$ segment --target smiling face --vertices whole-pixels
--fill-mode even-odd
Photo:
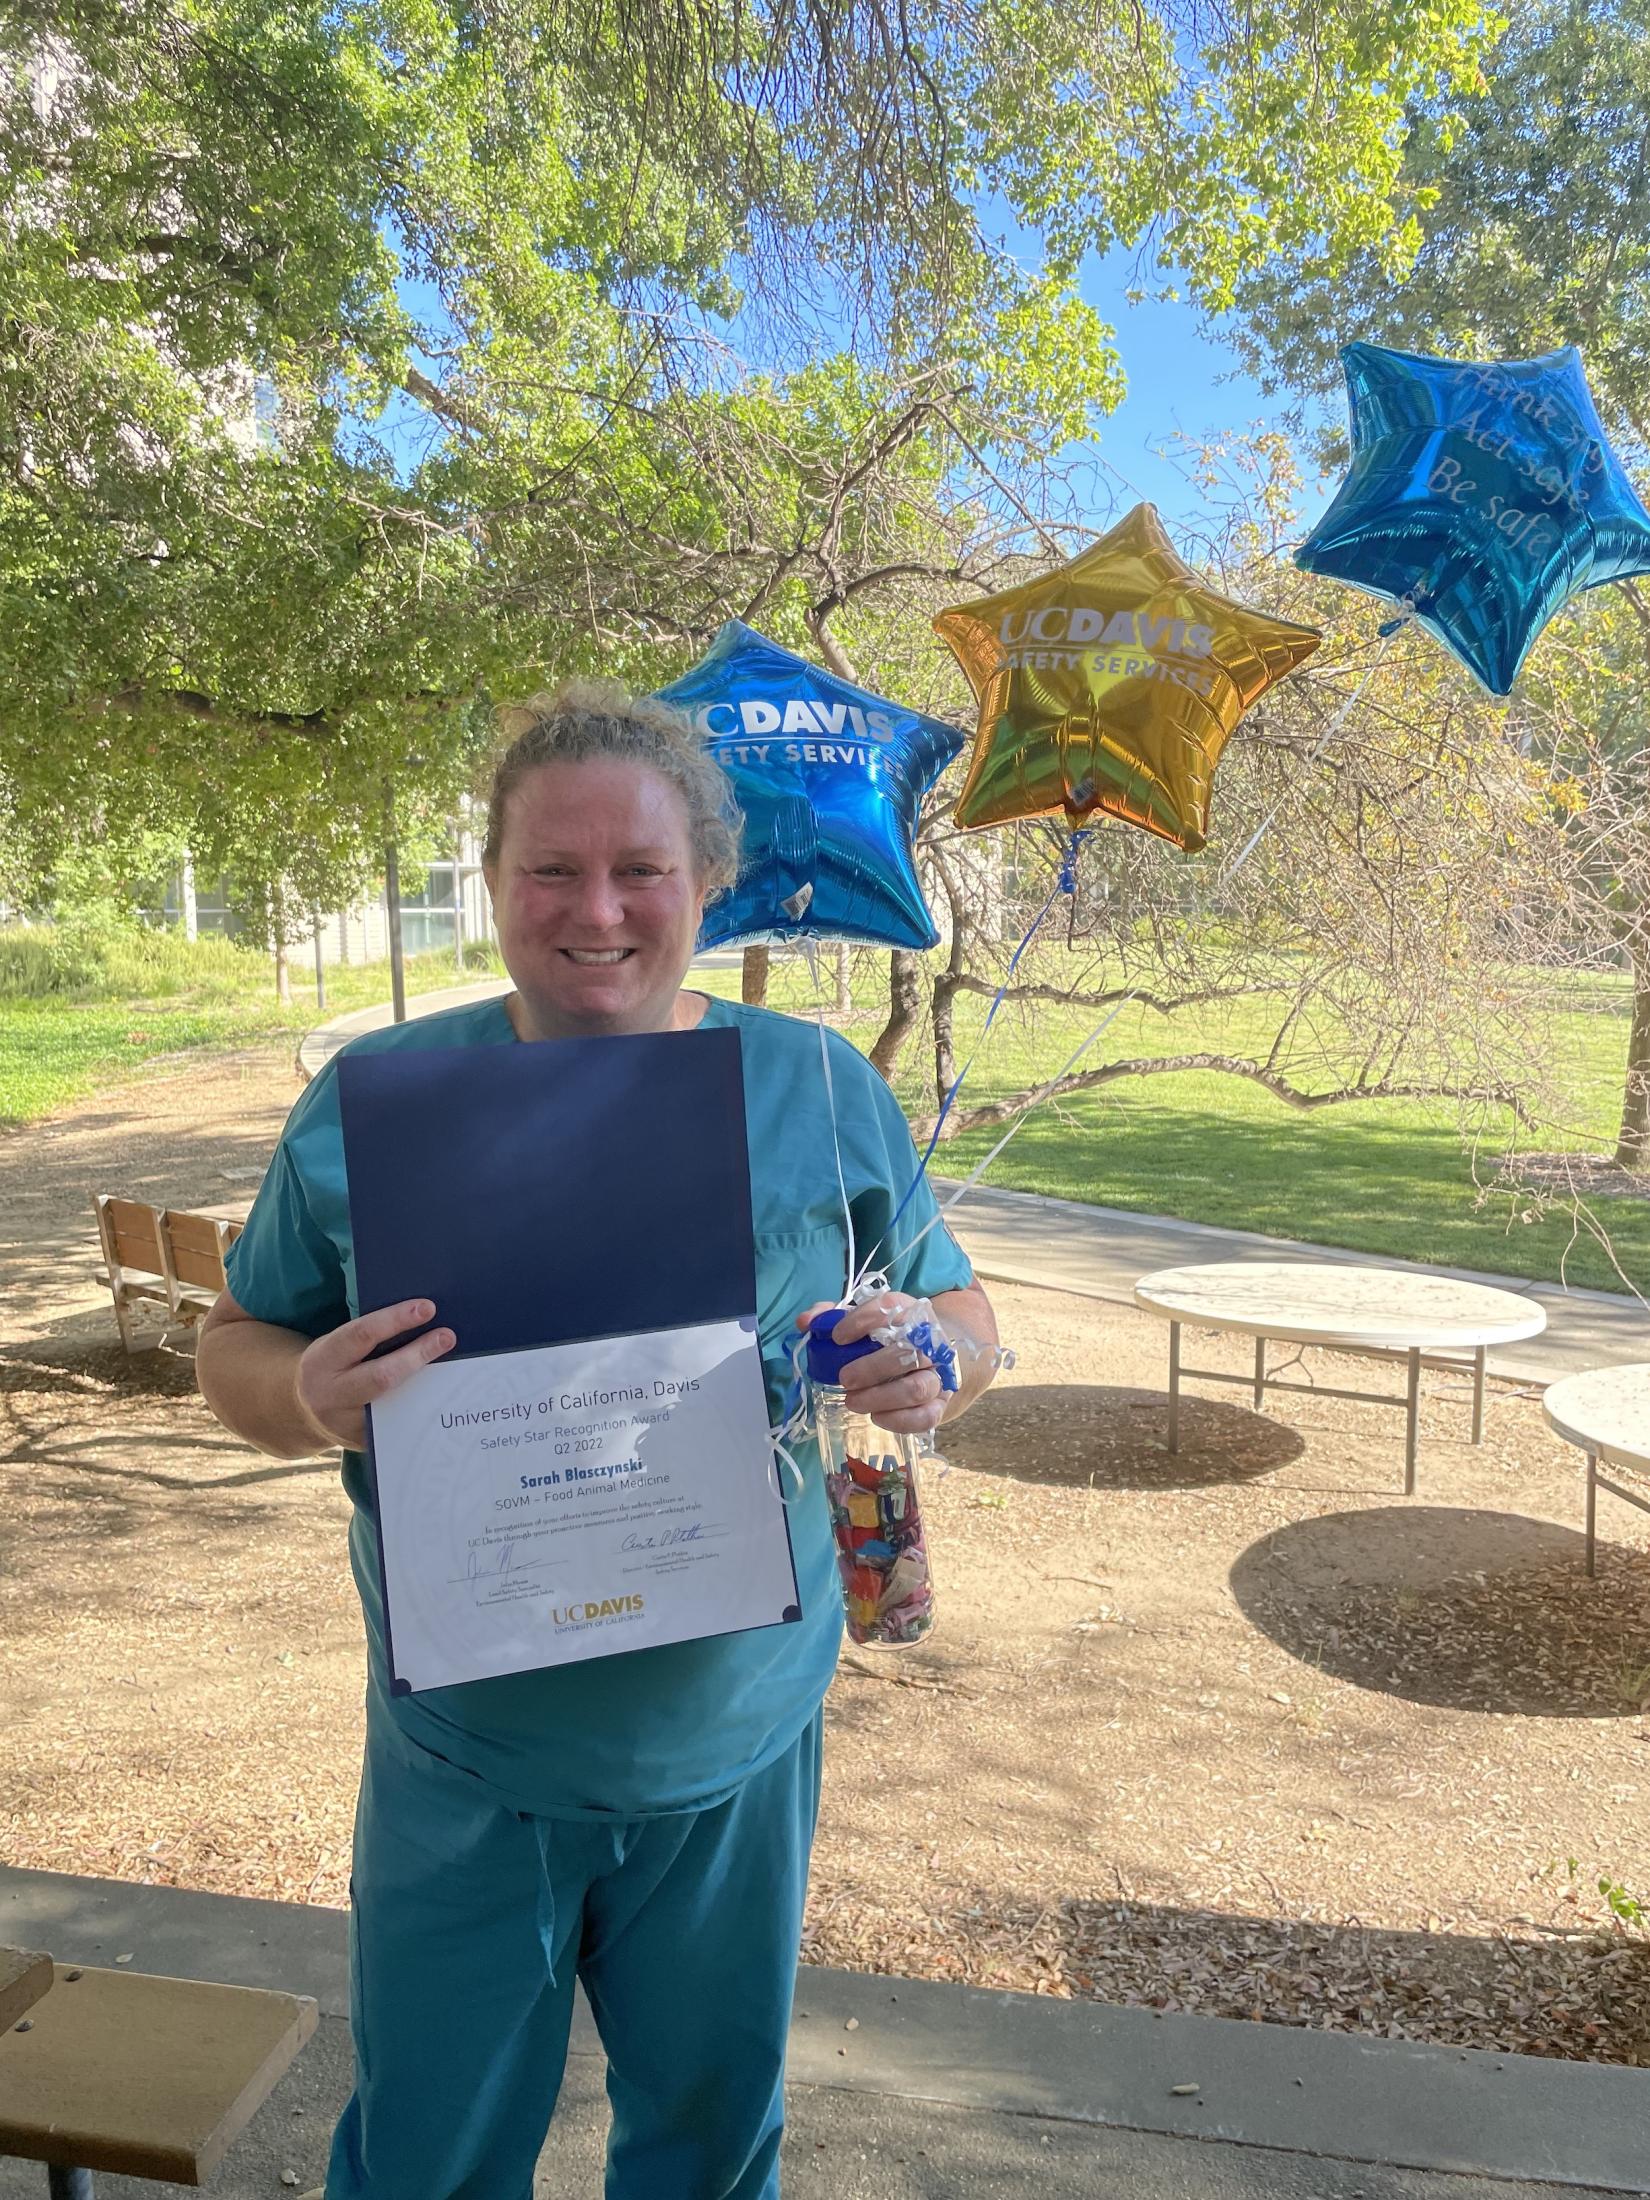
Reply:
[[[687,807],[676,786],[645,764],[604,757],[542,765],[528,772],[509,795],[496,862],[486,872],[504,963],[521,997],[520,1035],[530,1038],[670,1030],[677,1019],[677,995],[692,955],[706,896],[694,855]]]

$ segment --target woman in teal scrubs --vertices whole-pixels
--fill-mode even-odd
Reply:
[[[527,2200],[563,2071],[575,1977],[582,1978],[609,2060],[609,2200],[771,2200],[777,2195],[784,2056],[820,1776],[821,1703],[836,1660],[842,1608],[818,1466],[791,1511],[803,1621],[415,1694],[391,1695],[385,1665],[376,1529],[362,1454],[365,1405],[456,1344],[427,1300],[362,1312],[356,1291],[335,1077],[325,1071],[295,1106],[199,1344],[200,1387],[223,1423],[265,1451],[290,1459],[341,1446],[368,1647],[366,1740],[352,1872],[352,2014],[357,2082],[334,2139],[324,2200]],[[850,1045],[830,1034],[835,1132],[814,1025],[682,990],[706,898],[732,880],[737,850],[725,780],[684,722],[662,706],[583,682],[527,708],[495,780],[484,864],[512,994],[363,1036],[355,1048],[482,1047],[733,1024],[741,1033],[763,1358],[772,1416],[782,1411],[798,1322],[841,1299],[847,1261],[843,1183],[860,1253],[874,1246],[891,1290],[842,1318],[839,1340],[868,1336],[920,1295],[955,1333],[995,1343],[989,1304],[922,1186],[893,1226],[916,1163],[907,1125],[888,1088]],[[965,1354],[955,1395],[911,1347],[894,1343],[846,1366],[852,1403],[891,1430],[925,1432],[966,1405],[989,1378],[990,1353]]]

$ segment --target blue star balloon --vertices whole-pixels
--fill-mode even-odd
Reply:
[[[1608,444],[1574,347],[1526,361],[1483,364],[1417,356],[1354,342],[1342,351],[1349,393],[1353,449],[1349,477],[1297,556],[1298,565],[1413,605],[1414,613],[1495,695],[1506,695],[1543,626],[1576,591],[1650,571],[1650,517]]]
[[[906,949],[932,948],[939,938],[917,882],[913,849],[922,799],[963,746],[963,734],[946,723],[878,697],[824,671],[735,620],[726,623],[706,657],[658,694],[692,719],[732,783],[745,823],[741,867],[735,886],[706,910],[700,947],[755,941],[839,940]]]

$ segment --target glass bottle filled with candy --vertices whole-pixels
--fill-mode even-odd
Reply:
[[[867,1415],[851,1410],[838,1376],[846,1362],[879,1349],[884,1340],[872,1337],[839,1347],[831,1334],[845,1310],[839,1307],[815,1317],[809,1328],[807,1359],[813,1422],[822,1459],[849,1636],[857,1645],[906,1646],[922,1640],[933,1626],[934,1592],[918,1479],[919,1440],[879,1428]],[[943,1388],[956,1389],[954,1355],[937,1358]]]

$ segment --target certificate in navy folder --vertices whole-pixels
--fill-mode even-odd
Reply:
[[[344,1055],[337,1068],[360,1307],[427,1296],[458,1345],[368,1409],[392,1687],[413,1691],[798,1619],[799,1605],[786,1514],[773,1468],[756,1321],[756,1284],[739,1033],[723,1030]]]

